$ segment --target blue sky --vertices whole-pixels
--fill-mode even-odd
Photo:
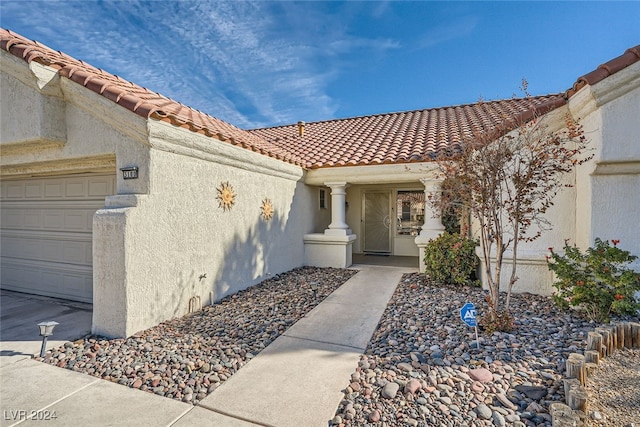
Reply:
[[[371,2],[169,1],[57,1],[1,0],[0,5],[0,26],[16,32],[245,129],[293,123],[472,103],[481,99],[500,99],[518,95],[522,77],[527,77],[530,93],[536,95],[560,92],[570,87],[577,78],[640,43],[640,2]]]

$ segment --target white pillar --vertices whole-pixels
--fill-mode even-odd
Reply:
[[[429,241],[440,236],[445,229],[441,221],[441,216],[440,212],[434,211],[434,207],[430,205],[429,200],[439,197],[441,190],[442,180],[433,178],[424,178],[420,180],[425,187],[425,208],[424,223],[419,235],[416,237],[415,242],[419,249],[420,272],[425,272],[424,257],[424,250]]]
[[[445,229],[445,228],[441,221],[441,213],[433,210],[435,209],[430,205],[429,201],[438,198],[441,192],[442,180],[430,178],[419,179],[425,187],[425,212],[424,223],[421,230],[420,235],[429,239],[438,237]]]
[[[346,189],[349,185],[345,182],[326,182],[324,185],[331,188],[331,209],[332,219],[331,223],[325,231],[325,235],[350,235],[352,232],[346,222]]]

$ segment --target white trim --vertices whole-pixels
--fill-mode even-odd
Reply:
[[[301,167],[284,162],[262,154],[256,153],[250,150],[232,145],[214,138],[192,132],[162,121],[154,120],[149,120],[149,142],[152,148],[237,168],[253,172],[300,182],[304,175],[304,171]]]
[[[351,166],[325,168],[308,170],[305,179],[305,183],[309,185],[324,185],[325,182],[335,182],[339,181],[346,182],[353,185],[358,184],[370,185],[381,184],[413,183],[418,181],[422,177],[437,174],[437,164],[430,162],[422,163],[377,165]]]

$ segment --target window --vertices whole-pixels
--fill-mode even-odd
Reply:
[[[325,209],[327,208],[326,199],[326,190],[322,189],[320,189],[319,192],[319,206],[321,209]]]
[[[425,198],[424,191],[411,190],[409,191],[398,191],[396,201],[397,223],[397,235],[404,236],[417,236],[424,222],[425,208]]]

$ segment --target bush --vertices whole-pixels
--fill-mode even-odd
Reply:
[[[617,247],[619,240],[612,240],[613,247],[608,242],[596,238],[594,247],[589,247],[584,255],[576,246],[569,246],[565,240],[564,255],[553,252],[553,248],[549,248],[551,253],[548,259],[548,268],[556,274],[556,281],[553,286],[558,290],[553,295],[554,302],[562,308],[575,307],[582,309],[587,318],[599,322],[605,322],[609,320],[611,314],[624,315],[634,315],[640,307],[640,302],[634,294],[640,290],[640,277],[638,273],[628,268],[629,264],[638,258]]]
[[[484,315],[479,318],[478,324],[486,333],[490,335],[497,331],[504,332],[512,332],[515,328],[515,319],[508,311],[497,311],[493,312],[489,311]]]
[[[445,232],[437,238],[430,241],[426,246],[424,259],[425,265],[425,275],[429,276],[433,281],[444,284],[465,285],[479,285],[479,281],[475,280],[475,271],[478,264],[478,259],[475,253],[475,248],[478,244],[476,241],[455,233]]]

